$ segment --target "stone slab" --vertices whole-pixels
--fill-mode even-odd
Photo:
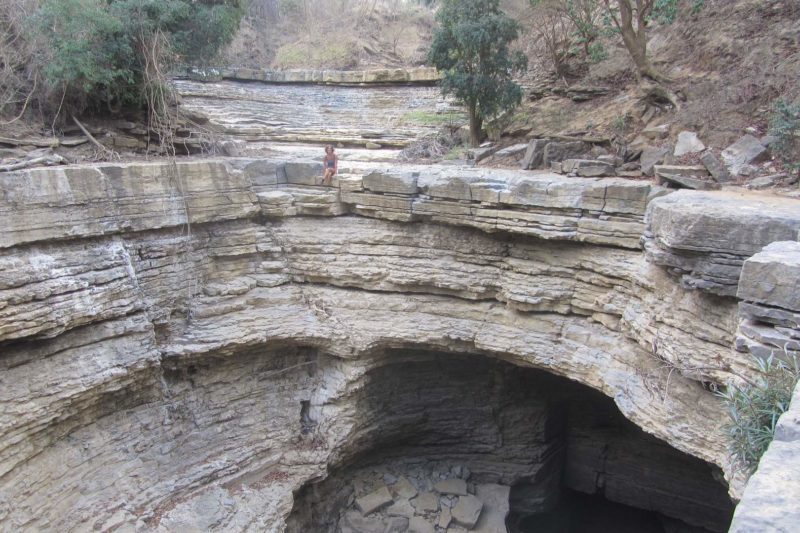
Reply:
[[[419,516],[414,516],[409,520],[408,529],[409,533],[435,533],[435,526],[424,518]]]
[[[641,169],[643,174],[647,176],[654,176],[654,167],[663,163],[665,158],[669,152],[669,149],[665,147],[655,147],[647,146],[643,148],[640,158]]]
[[[731,173],[735,175],[741,174],[748,165],[761,161],[767,155],[767,148],[761,143],[759,139],[749,134],[742,137],[722,151],[721,156],[724,162],[728,167]]]
[[[495,484],[478,484],[475,489],[476,497],[483,502],[483,509],[479,519],[472,531],[479,533],[506,533],[506,521],[510,508],[510,486]]]
[[[392,490],[399,496],[406,499],[410,499],[414,497],[418,494],[418,490],[414,486],[406,477],[400,476],[395,484],[392,485]]]
[[[419,176],[419,172],[397,171],[387,170],[389,171],[375,171],[368,174],[363,177],[363,187],[374,192],[405,194],[409,195],[414,194],[418,191],[417,180]]]
[[[550,142],[549,139],[532,139],[526,149],[525,155],[520,163],[520,167],[524,170],[536,169],[542,167],[544,163],[544,147]]]
[[[666,182],[682,188],[686,188],[694,190],[716,190],[720,188],[720,185],[716,182],[700,179],[694,177],[684,176],[677,174],[669,174],[661,172],[663,173],[656,173],[662,182]]]
[[[743,266],[738,288],[737,297],[744,300],[781,308],[793,311],[800,312],[800,242],[794,241],[773,242],[762,250],[745,261]]]
[[[424,492],[417,495],[411,502],[418,514],[424,514],[438,511],[439,507],[439,497],[435,494],[431,492]]]
[[[699,139],[695,132],[685,131],[681,131],[678,135],[674,151],[674,156],[679,157],[686,154],[700,152],[705,150],[705,146]]]
[[[467,495],[467,483],[462,479],[449,479],[438,482],[434,486],[435,490],[442,494],[458,495],[460,496]]]
[[[393,502],[393,498],[388,489],[384,485],[378,489],[368,494],[358,498],[356,498],[356,505],[361,512],[365,515],[372,513],[384,507],[389,505]]]
[[[454,524],[461,526],[467,529],[473,529],[478,521],[483,507],[483,501],[472,495],[468,495],[459,497],[458,501],[451,511]]]
[[[714,153],[710,151],[706,151],[701,157],[701,161],[712,176],[718,183],[727,183],[731,181],[731,177],[726,167]]]

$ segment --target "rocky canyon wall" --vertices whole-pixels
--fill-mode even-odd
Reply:
[[[732,193],[668,192],[646,182],[444,167],[404,168],[340,175],[331,189],[315,186],[322,167],[312,163],[232,159],[178,163],[128,164],[33,170],[0,176],[0,530],[283,530],[294,505],[293,492],[374,448],[388,433],[386,402],[404,396],[391,379],[393,365],[420,352],[459,361],[479,374],[490,359],[567,378],[609,397],[626,419],[676,450],[721,468],[737,494],[742,488],[731,471],[723,433],[724,407],[709,389],[753,368],[752,356],[796,345],[798,327],[797,276],[790,273],[800,222],[796,202]],[[498,439],[477,432],[470,446]],[[502,483],[536,474],[523,468]],[[450,383],[440,393],[449,397],[463,389]],[[695,524],[713,527],[701,512]]]

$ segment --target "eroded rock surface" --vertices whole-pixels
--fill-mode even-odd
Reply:
[[[795,205],[685,191],[658,198],[664,191],[643,182],[437,167],[339,175],[334,188],[318,188],[315,163],[231,159],[177,164],[134,164],[34,170],[0,175],[0,431],[0,503],[0,528],[49,530],[133,528],[139,530],[281,530],[293,507],[293,492],[358,451],[371,449],[387,411],[359,409],[368,374],[405,349],[480,355],[565,376],[609,396],[624,416],[676,449],[724,468],[728,466],[722,430],[723,406],[701,383],[726,381],[728,368],[749,369],[751,354],[731,349],[737,333],[747,336],[740,313],[747,308],[783,334],[796,336],[796,309],[771,307],[755,297],[741,303],[735,296],[743,262],[773,240],[796,240],[800,217]],[[490,482],[510,485],[516,478],[509,472]],[[573,470],[576,485],[595,469]],[[768,346],[766,338],[749,336],[753,344]]]

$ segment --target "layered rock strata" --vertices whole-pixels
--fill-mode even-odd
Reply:
[[[302,84],[359,85],[435,84],[441,77],[436,68],[428,67],[340,71],[319,69],[315,70],[296,69],[282,70],[239,68],[224,67],[220,68],[198,68],[194,67],[186,69],[185,76],[191,79],[196,79],[206,81],[218,81],[224,79],[243,81],[254,81],[277,84]]]
[[[370,439],[353,393],[369,385],[369,371],[384,365],[395,349],[483,355],[567,377],[608,395],[627,418],[680,451],[726,468],[722,406],[703,383],[726,381],[732,369],[746,373],[751,356],[731,349],[739,324],[736,298],[711,286],[687,291],[638,242],[642,234],[656,244],[664,226],[654,222],[659,205],[678,210],[670,196],[646,183],[612,179],[571,179],[556,175],[432,168],[340,176],[334,188],[315,187],[316,166],[250,159],[169,164],[136,164],[32,170],[1,175],[0,228],[0,497],[0,522],[5,530],[156,529],[281,530],[292,507],[292,492],[352,454],[357,435]],[[699,237],[696,251],[716,258],[729,252],[737,262],[746,253],[732,243]],[[747,242],[749,247],[764,246],[795,223],[788,214]],[[727,228],[747,227],[751,219],[730,216]]]
[[[346,531],[359,525],[370,531],[384,531],[398,517],[420,520],[432,529],[451,520],[467,530],[497,533],[505,532],[504,518],[510,506],[520,516],[545,512],[557,506],[563,486],[589,494],[604,494],[607,499],[678,518],[693,525],[715,531],[727,530],[732,505],[723,488],[710,474],[711,466],[678,452],[646,434],[621,417],[610,399],[562,378],[486,358],[394,350],[383,365],[368,371],[365,389],[354,391],[360,416],[347,449],[351,451],[324,482],[307,486],[299,495],[289,523],[289,531]],[[503,491],[503,505],[497,505],[490,486]],[[506,508],[494,528],[496,508]]]
[[[760,358],[773,357],[776,361],[781,360],[792,367],[800,357],[800,241],[774,242],[744,262],[738,295],[742,301],[739,308],[740,323],[736,341],[736,348]],[[736,533],[755,530],[792,531],[800,520],[800,514],[795,503],[800,497],[800,422],[800,384],[795,389],[789,409],[778,420],[773,441],[759,463],[756,473],[751,477],[735,515],[731,530]]]
[[[322,156],[320,145],[331,143],[340,146],[371,148],[402,148],[422,136],[437,132],[443,123],[460,121],[463,117],[463,111],[441,95],[437,87],[411,87],[361,88],[312,85],[287,87],[258,84],[245,84],[228,81],[210,84],[187,80],[176,80],[174,84],[182,99],[182,108],[198,123],[220,135],[256,146],[260,143],[312,143]]]

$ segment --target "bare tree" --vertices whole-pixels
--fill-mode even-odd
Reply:
[[[555,71],[558,76],[563,78],[567,73],[567,62],[572,42],[569,29],[570,21],[566,15],[562,3],[558,0],[551,0],[537,3],[534,8],[534,21],[531,30],[543,44],[546,50]]]
[[[0,6],[0,113],[19,110],[19,115],[7,123],[16,120],[23,115],[40,85],[35,65],[33,60],[38,44],[33,42],[28,34],[23,30],[26,20],[37,7],[37,3],[33,0],[6,0]]]

